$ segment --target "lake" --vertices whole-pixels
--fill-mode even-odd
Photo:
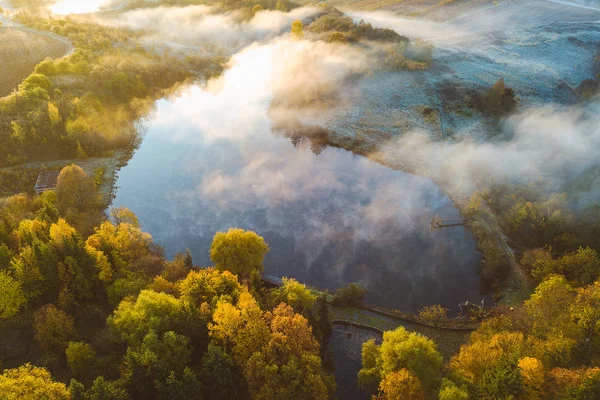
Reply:
[[[359,282],[368,288],[367,303],[414,312],[425,305],[440,304],[456,312],[459,302],[467,300],[479,302],[481,298],[478,268],[481,258],[472,235],[463,226],[431,231],[430,223],[434,213],[450,217],[459,215],[449,198],[429,179],[394,170],[341,149],[327,148],[315,155],[308,144],[296,143],[274,132],[268,114],[269,103],[272,97],[268,89],[268,69],[242,63],[232,66],[217,83],[208,87],[191,86],[173,98],[157,102],[155,112],[144,122],[146,135],[130,162],[119,173],[116,196],[112,207],[128,207],[138,215],[143,229],[151,233],[157,243],[164,246],[168,257],[190,248],[196,265],[210,266],[209,249],[214,233],[234,227],[253,230],[264,237],[271,249],[265,260],[265,273],[282,277],[293,277],[306,284],[333,290],[350,282]],[[262,67],[266,63],[253,61]]]

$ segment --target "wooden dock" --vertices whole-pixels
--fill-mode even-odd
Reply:
[[[436,216],[434,213],[431,223],[431,231],[444,228],[450,227],[463,226],[465,223],[465,219],[461,217],[448,217],[450,218]]]

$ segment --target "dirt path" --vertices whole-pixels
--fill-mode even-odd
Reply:
[[[507,278],[506,287],[503,294],[503,302],[510,305],[522,303],[528,296],[534,286],[530,277],[517,260],[514,251],[508,243],[508,238],[503,231],[501,227],[496,214],[490,208],[488,204],[482,203],[482,217],[476,221],[483,225],[487,231],[490,238],[494,239],[495,243],[499,245],[504,257],[510,268],[510,276]]]

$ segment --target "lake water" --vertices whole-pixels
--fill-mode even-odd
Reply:
[[[302,144],[294,146],[290,139],[273,134],[267,110],[271,97],[265,89],[268,71],[248,79],[243,66],[233,66],[210,91],[197,86],[191,87],[173,99],[158,101],[155,112],[146,122],[147,130],[142,143],[127,166],[119,172],[118,187],[113,205],[126,207],[137,213],[142,225],[166,251],[169,256],[189,248],[197,265],[210,266],[209,249],[214,233],[236,227],[253,230],[264,237],[271,249],[265,260],[265,272],[270,275],[293,277],[309,285],[333,290],[350,282],[359,281],[369,289],[368,304],[414,311],[425,305],[438,303],[453,310],[463,300],[480,301],[480,281],[477,270],[481,257],[472,236],[463,226],[430,232],[430,223],[434,212],[448,216],[459,216],[452,203],[431,180],[391,169],[341,149],[327,148],[318,155]]]

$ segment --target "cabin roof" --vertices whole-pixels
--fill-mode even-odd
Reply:
[[[283,286],[283,281],[281,278],[271,275],[267,275],[263,274],[262,276],[262,280],[267,283],[276,287]]]
[[[37,193],[41,193],[46,191],[53,190],[56,186],[59,174],[62,171],[58,170],[49,171],[40,173],[36,182],[34,189]]]

